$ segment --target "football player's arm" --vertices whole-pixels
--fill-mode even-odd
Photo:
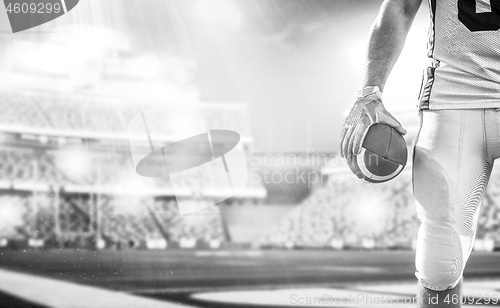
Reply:
[[[403,135],[407,132],[401,125],[383,106],[381,92],[394,65],[402,50],[411,25],[421,4],[422,0],[384,0],[379,13],[371,29],[368,42],[368,48],[365,74],[363,84],[364,88],[350,112],[342,129],[340,147],[340,155],[349,160],[355,155],[360,153],[362,144],[370,126],[376,123],[384,123],[394,128]]]
[[[408,33],[419,8],[421,4],[422,0],[385,0],[382,5],[379,13],[371,29],[368,42],[368,49],[363,87],[368,86],[378,86],[382,92],[387,79],[403,48]]]

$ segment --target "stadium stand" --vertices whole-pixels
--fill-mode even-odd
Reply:
[[[0,116],[0,215],[6,217],[0,224],[0,247],[7,240],[11,242],[22,242],[29,246],[97,247],[100,241],[103,247],[127,248],[204,247],[216,248],[229,238],[219,207],[212,207],[195,215],[179,215],[169,178],[147,178],[139,176],[134,172],[127,141],[128,121],[153,102],[139,103],[111,98],[40,91],[0,91],[0,106],[4,111]],[[284,215],[275,229],[261,237],[258,242],[260,247],[293,248],[413,249],[418,223],[411,191],[410,166],[395,180],[379,185],[369,185],[358,182],[346,168],[339,168],[336,164],[339,160],[334,158],[333,168],[329,161],[318,178],[329,179],[314,186],[310,195],[291,211]],[[206,125],[211,129],[231,129],[240,133],[247,149],[253,144],[245,105],[216,103],[200,105]],[[476,236],[484,248],[492,240],[495,247],[500,247],[500,175],[497,169],[493,174],[483,202]],[[195,203],[211,203],[210,197],[205,196],[203,189],[215,188],[220,180],[198,170],[194,170],[180,183],[185,189],[184,195],[176,197],[186,198]],[[245,196],[231,200],[228,204],[241,204],[262,198],[263,181],[250,181]]]
[[[395,179],[383,184],[370,184],[362,183],[355,178],[347,168],[338,164],[339,160],[335,159],[332,164],[337,166],[324,168],[329,177],[325,184],[317,186],[306,200],[281,219],[279,225],[273,230],[259,239],[259,247],[270,248],[322,248],[339,249],[344,248],[367,249],[414,249],[416,235],[419,223],[416,213],[411,184],[411,166],[406,167],[406,171]],[[495,168],[486,191],[481,208],[478,225],[476,249],[489,250],[500,246],[500,170]]]
[[[130,120],[144,109],[160,102],[156,101],[151,101],[139,103],[131,101],[100,97],[37,91],[22,91],[9,92],[1,91],[0,96],[0,108],[5,111],[0,116],[0,128],[9,131],[30,131],[43,132],[50,135],[78,135],[82,137],[95,136],[95,132],[102,136],[113,135],[113,138],[123,139],[127,137],[127,128]],[[250,126],[247,117],[246,105],[213,103],[200,105],[205,120],[209,129],[231,129],[241,134],[245,140],[251,139]]]
[[[179,216],[169,178],[148,178],[137,175],[134,171],[128,146],[127,126],[130,120],[148,106],[156,102],[137,103],[121,99],[43,91],[12,90],[0,92],[0,107],[6,109],[0,116],[0,191],[4,199],[0,204],[0,211],[11,211],[14,207],[18,223],[14,225],[0,222],[0,241],[22,242],[24,246],[39,247],[100,247],[131,248],[150,247],[163,248],[172,246],[217,248],[228,238],[223,229],[221,215],[217,207],[212,207],[208,213],[191,216]],[[199,105],[207,125],[211,129],[232,129],[239,132],[246,148],[251,147],[252,139],[245,105],[216,103]],[[216,188],[219,180],[197,170],[184,178],[180,185],[186,188],[184,197],[196,202],[211,204],[210,197],[204,197],[203,189]],[[255,198],[262,198],[264,187],[259,183],[252,182],[247,185],[248,191],[243,194]],[[6,216],[5,221],[12,219]]]
[[[494,241],[494,247],[500,247],[500,177],[498,168],[494,168],[492,176],[490,179],[486,193],[481,206],[479,219],[478,222],[477,238],[482,239],[490,239]]]
[[[325,185],[316,189],[303,203],[283,219],[279,227],[270,234],[261,239],[261,245],[269,247],[277,246],[286,248],[299,247],[306,247],[339,248],[343,247],[356,248],[410,248],[412,239],[415,235],[416,229],[418,225],[411,196],[411,187],[408,179],[402,177],[385,184],[379,185],[371,185],[353,182],[345,182],[337,183],[331,180]]]

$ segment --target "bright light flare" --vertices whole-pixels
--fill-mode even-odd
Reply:
[[[85,182],[85,177],[90,175],[91,169],[92,168],[90,155],[82,149],[72,149],[68,150],[63,150],[57,153],[55,159],[55,163],[60,170],[67,176],[73,180],[79,182]]]
[[[113,201],[115,213],[123,214],[128,215],[133,215],[137,217],[140,217],[147,214],[147,205],[145,200],[143,197],[131,195],[125,196],[116,196]]]
[[[102,58],[111,52],[129,49],[129,42],[127,38],[121,34],[101,27],[87,26],[69,26],[58,29],[48,40],[41,43],[19,40],[14,43],[12,49],[15,65],[23,69],[58,75],[71,73],[75,71],[96,70],[100,69]]]
[[[388,204],[388,202],[383,195],[378,195],[374,193],[366,195],[354,201],[348,206],[346,216],[349,225],[353,226],[361,235],[371,236],[380,234],[384,231],[387,225],[387,221],[391,215]]]
[[[23,219],[24,209],[21,204],[20,200],[12,197],[5,196],[0,198],[0,232],[4,231],[13,230],[14,228],[23,224]]]
[[[194,9],[194,15],[199,19],[209,24],[221,27],[233,27],[237,28],[242,24],[243,20],[243,14],[241,10],[235,3],[233,0],[202,0],[198,2]]]

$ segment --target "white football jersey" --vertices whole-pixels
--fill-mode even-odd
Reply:
[[[431,25],[429,31],[428,55],[432,59],[432,63],[426,72],[420,96],[420,109],[460,109],[483,108],[500,108],[500,0],[429,0],[431,19]]]

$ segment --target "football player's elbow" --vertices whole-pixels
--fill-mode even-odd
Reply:
[[[399,19],[404,22],[408,22],[411,23],[415,17],[422,2],[422,0],[385,0],[382,5],[382,9],[385,13],[393,16]]]

